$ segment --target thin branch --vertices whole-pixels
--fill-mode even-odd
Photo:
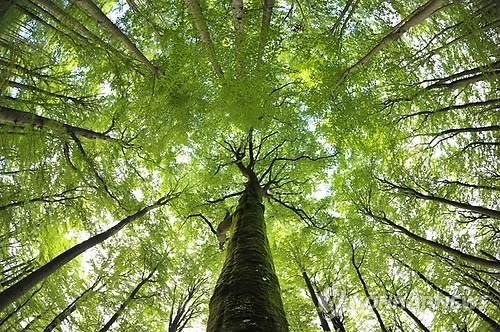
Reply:
[[[201,219],[208,225],[210,229],[213,234],[217,235],[217,233],[214,228],[212,223],[202,214],[190,214],[186,219],[186,220],[190,218],[197,217],[203,218]]]

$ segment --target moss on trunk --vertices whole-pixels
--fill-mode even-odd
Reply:
[[[266,232],[261,189],[256,177],[250,177],[244,192],[240,198],[238,207],[233,216],[233,223],[225,261],[209,306],[208,332],[260,332],[277,332],[288,331],[288,325],[282,304],[280,287],[276,276]]]

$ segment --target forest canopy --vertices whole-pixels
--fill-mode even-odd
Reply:
[[[500,5],[496,0],[317,1],[309,0],[175,0],[2,0],[0,12],[0,331],[307,331],[500,331],[500,143],[499,139]]]

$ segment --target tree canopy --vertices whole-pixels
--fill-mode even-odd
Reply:
[[[305,0],[216,1],[208,0],[8,0],[0,2],[0,308],[0,331],[200,331],[207,325],[209,301],[224,263],[227,233],[217,226],[235,212],[249,172],[255,175],[263,192],[265,227],[290,331],[500,331],[500,143],[499,139],[500,5],[496,0],[319,1]]]

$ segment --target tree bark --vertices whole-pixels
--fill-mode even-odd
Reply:
[[[209,314],[207,332],[288,332],[288,325],[285,315],[281,298],[280,288],[276,274],[267,237],[264,216],[264,206],[262,202],[262,190],[255,174],[250,170],[245,170],[248,180],[233,217],[232,233],[227,250],[225,261],[214,292],[209,305]],[[243,168],[242,164],[238,164],[241,170]]]
[[[304,280],[306,284],[309,294],[316,309],[320,322],[321,328],[322,326],[323,331],[331,331],[327,321],[325,317],[325,315],[319,304],[319,302],[314,288],[309,277],[305,271],[303,271],[302,274]]]
[[[7,70],[11,71],[11,68],[15,70],[16,72],[24,74],[30,76],[36,77],[41,80],[46,80],[44,81],[51,80],[51,76],[47,74],[43,74],[27,68],[15,63],[12,61],[8,61],[3,58],[0,58],[0,66],[2,66]],[[19,76],[21,75],[17,74],[15,75]]]
[[[483,132],[496,131],[500,131],[500,126],[496,125],[490,125],[492,126],[478,127],[456,128],[448,129],[432,135],[435,135],[431,143],[439,137],[445,135],[452,134],[451,137],[461,133],[476,133]]]
[[[108,45],[98,37],[90,31],[81,23],[73,17],[67,13],[59,7],[51,0],[29,0],[32,2],[41,7],[45,9],[67,27],[74,32],[85,39],[88,39],[93,41],[97,44],[105,47],[103,48],[107,49],[111,46]]]
[[[119,308],[107,322],[98,332],[103,332],[108,331],[113,324],[123,313],[127,307],[135,298],[137,294],[140,290],[146,283],[150,281],[156,271],[157,267],[155,267],[147,276],[147,277],[141,280],[125,300],[120,306]]]
[[[479,190],[485,189],[486,190],[500,191],[500,187],[494,186],[489,186],[478,184],[464,183],[466,182],[456,181],[443,180],[439,182],[441,182],[445,184],[453,184],[462,186]]]
[[[351,260],[352,264],[361,283],[363,288],[363,290],[376,317],[379,324],[382,332],[388,332],[388,331],[380,315],[373,299],[370,294],[367,286],[364,280],[360,271],[359,265],[356,264],[355,257],[355,251],[353,246],[352,249],[352,253]]]
[[[9,86],[32,91],[55,97],[61,99],[68,100],[76,104],[82,104],[82,100],[80,98],[68,96],[52,92],[39,88],[35,86],[25,84],[18,82],[7,80],[6,83]]]
[[[455,89],[478,81],[482,81],[489,76],[493,76],[497,75],[500,71],[500,61],[497,61],[487,66],[483,66],[470,69],[448,76],[448,77],[439,79],[434,83],[426,87],[427,91],[428,90],[443,88],[450,88]]]
[[[202,284],[206,281],[203,279],[198,279],[188,286],[187,290],[181,295],[177,302],[175,294],[176,288],[174,285],[172,300],[169,317],[168,332],[179,332],[183,330],[185,326],[197,313],[198,308],[201,303],[199,300],[199,296],[195,297],[195,294],[200,291]]]
[[[422,111],[414,113],[407,114],[400,117],[400,121],[411,117],[423,115],[427,116],[442,113],[451,111],[484,106],[488,106],[493,105],[493,108],[498,108],[500,103],[500,99],[491,99],[491,100],[476,102],[472,102],[464,104],[454,105],[449,106],[445,107],[432,111]]]
[[[77,307],[77,303],[88,293],[94,290],[94,289],[102,278],[98,278],[94,283],[77,297],[61,312],[46,326],[43,332],[50,332],[56,328],[75,311]]]
[[[126,0],[127,3],[132,10],[144,19],[146,23],[150,26],[155,34],[160,38],[163,36],[163,29],[156,24],[153,19],[153,18],[144,13],[144,11],[140,9],[136,1],[134,0]]]
[[[263,10],[261,27],[259,39],[259,62],[264,51],[265,45],[266,47],[269,32],[272,15],[275,0],[264,0],[264,6]]]
[[[90,238],[80,243],[65,251],[15,284],[0,293],[0,311],[18,299],[37,284],[54,273],[60,268],[87,250],[103,242],[118,232],[128,224],[140,218],[150,211],[155,209],[167,203],[173,197],[165,196],[153,204],[145,207],[134,214],[127,217],[109,229]]]
[[[33,12],[31,8],[29,8],[16,4],[18,10],[45,26],[59,34],[63,35],[65,37],[70,41],[75,42],[74,38],[73,38],[68,34],[55,27],[55,26],[44,20],[44,19]],[[33,4],[33,6],[42,12],[58,22],[62,23],[56,19],[53,15],[49,13],[44,9],[40,7],[35,4]]]
[[[233,25],[236,35],[236,40],[239,40],[244,31],[243,18],[244,7],[243,0],[232,0],[231,4],[233,15]]]
[[[399,23],[374,47],[362,58],[352,66],[342,72],[337,82],[336,87],[337,87],[344,82],[348,75],[357,70],[363,65],[373,58],[376,55],[388,44],[393,41],[398,39],[412,27],[421,23],[434,13],[443,8],[449,3],[445,0],[429,0],[427,3],[413,11],[411,15],[403,21]]]
[[[51,195],[44,195],[40,197],[24,200],[16,201],[9,203],[5,205],[0,205],[0,212],[13,207],[22,206],[28,203],[43,202],[52,203],[56,202],[61,202],[76,199],[82,198],[83,196],[70,197],[66,197],[65,194],[72,192],[77,190],[77,188],[73,188],[62,192]]]
[[[104,134],[90,130],[72,126],[61,122],[31,113],[17,110],[3,106],[0,106],[0,123],[4,123],[22,127],[32,127],[51,130],[56,132],[85,137],[89,139],[96,139],[121,143],[122,141]]]
[[[422,331],[427,332],[431,332],[416,315],[404,305],[396,301],[396,306],[400,308],[417,324]]]
[[[206,21],[204,17],[198,0],[185,0],[193,18],[195,27],[199,34],[202,42],[207,50],[209,59],[215,73],[218,78],[223,78],[224,76],[222,69],[217,57],[213,43],[211,39],[208,27]]]
[[[419,277],[422,280],[426,283],[432,288],[451,300],[459,304],[469,308],[486,322],[492,327],[495,332],[500,332],[500,325],[494,320],[487,315],[478,308],[471,303],[461,298],[455,296],[451,294],[445,290],[441,288],[434,283],[419,271],[415,269],[402,261],[398,261],[403,265],[409,269],[415,272]]]
[[[158,74],[159,72],[158,68],[153,65],[136,46],[105,14],[101,11],[99,7],[94,4],[91,0],[72,0],[90,16],[97,20],[98,24],[104,27],[111,35],[122,43],[127,50],[133,54],[135,58],[141,62],[154,74]]]
[[[413,233],[407,229],[393,222],[386,217],[381,217],[369,212],[368,213],[371,217],[385,224],[387,224],[416,241],[427,245],[431,247],[440,251],[445,252],[453,256],[464,260],[465,261],[485,267],[500,270],[500,261],[489,260],[467,254],[461,251],[427,239]]]
[[[17,314],[20,310],[22,310],[27,303],[36,296],[38,292],[40,292],[43,287],[43,283],[39,288],[32,293],[23,303],[16,308],[10,313],[3,318],[0,322],[0,327],[12,317]],[[0,296],[0,300],[1,302],[1,298]],[[2,294],[1,292],[0,295]]]
[[[0,23],[2,23],[2,20],[10,8],[15,4],[15,0],[4,0],[0,2]]]
[[[467,210],[485,215],[493,218],[500,219],[500,211],[486,208],[480,206],[476,206],[465,203],[459,202],[436,196],[431,195],[427,195],[419,192],[412,188],[400,186],[389,182],[385,180],[381,180],[381,182],[385,183],[401,192],[408,194],[420,199],[432,201],[449,205],[462,209]]]

